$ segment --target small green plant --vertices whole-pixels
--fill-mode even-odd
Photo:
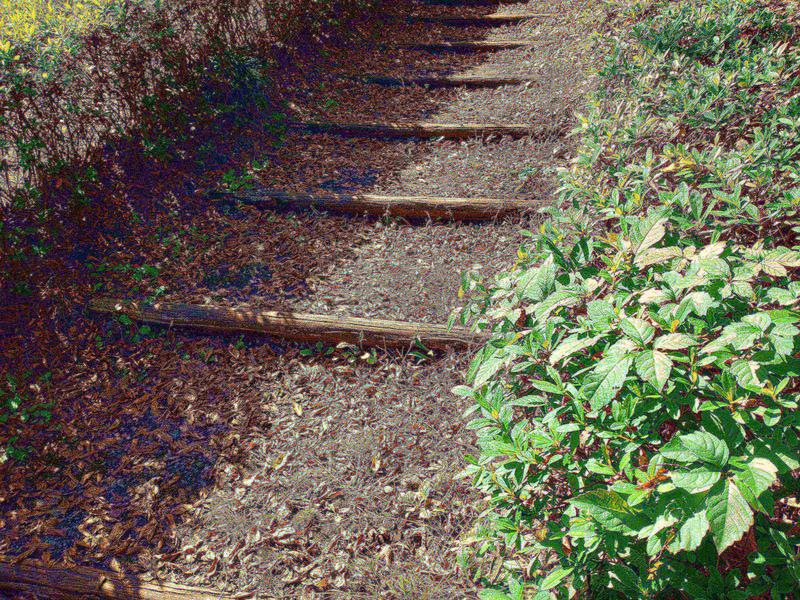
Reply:
[[[254,187],[254,174],[248,171],[239,173],[234,169],[230,169],[223,174],[221,178],[221,183],[223,188],[230,191],[238,191],[250,189]]]
[[[326,344],[322,342],[318,342],[312,347],[304,348],[299,351],[302,356],[310,356],[317,355],[330,356],[334,354],[335,348]]]
[[[36,380],[27,372],[21,379],[7,374],[4,389],[0,389],[0,426],[5,426],[6,430],[12,433],[2,446],[4,454],[0,458],[0,463],[10,460],[23,461],[29,456],[32,450],[21,441],[25,431],[33,425],[47,423],[52,419],[52,403],[34,401],[23,389],[23,381],[35,382],[38,390],[52,379],[49,371]]]

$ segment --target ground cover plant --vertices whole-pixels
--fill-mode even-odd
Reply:
[[[478,353],[458,394],[471,398],[480,451],[465,470],[488,499],[488,508],[475,530],[474,551],[502,563],[502,583],[486,588],[484,598],[624,597],[787,598],[800,592],[798,508],[800,364],[800,248],[798,244],[800,94],[800,61],[792,5],[769,6],[750,0],[637,4],[624,37],[616,41],[601,71],[602,84],[581,120],[578,158],[562,176],[562,206],[520,252],[512,270],[489,282],[465,276],[463,288],[475,295],[461,316],[493,331],[493,340]]]

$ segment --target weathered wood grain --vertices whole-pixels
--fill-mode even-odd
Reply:
[[[325,342],[333,344],[344,343],[367,347],[410,349],[418,343],[429,349],[439,350],[468,347],[480,341],[480,336],[464,328],[449,328],[444,325],[387,320],[273,311],[258,311],[217,306],[176,303],[159,303],[152,305],[130,303],[123,300],[105,298],[91,301],[89,307],[94,312],[125,315],[137,322],[189,328],[226,333],[258,333],[297,342]]]

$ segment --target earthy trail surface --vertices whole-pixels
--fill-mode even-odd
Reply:
[[[470,578],[456,566],[459,541],[468,534],[480,500],[457,475],[474,443],[461,415],[465,407],[449,390],[461,382],[471,352],[424,358],[348,348],[300,348],[254,337],[218,338],[172,330],[154,332],[87,317],[81,307],[95,294],[145,298],[153,294],[172,301],[442,323],[458,303],[459,273],[472,269],[487,276],[512,262],[522,231],[538,225],[540,208],[553,204],[556,168],[570,158],[572,116],[590,85],[591,37],[604,18],[592,1],[539,0],[528,3],[473,7],[401,2],[361,27],[360,40],[296,60],[275,74],[273,84],[285,92],[289,120],[322,122],[395,121],[526,123],[548,127],[548,136],[457,141],[364,139],[286,130],[279,145],[263,144],[265,121],[243,133],[229,154],[255,171],[254,179],[225,174],[228,185],[314,193],[366,193],[530,199],[530,212],[480,224],[417,222],[264,210],[252,206],[214,207],[203,192],[216,186],[211,168],[207,180],[170,177],[142,188],[117,190],[125,209],[97,218],[97,239],[74,240],[66,264],[93,265],[80,284],[52,283],[54,332],[39,335],[38,344],[50,347],[51,377],[29,393],[56,400],[60,431],[46,434],[27,464],[2,471],[0,501],[1,555],[149,573],[172,581],[230,591],[254,590],[269,597],[457,598],[475,595]],[[435,73],[529,75],[531,83],[489,89],[389,87],[361,81],[365,73],[401,77]],[[508,26],[486,28],[410,22],[408,14],[482,15],[493,10],[551,15]],[[406,48],[415,42],[530,40],[535,46],[490,52],[432,52]],[[120,213],[137,236],[137,244],[114,233]],[[23,362],[25,339],[7,338],[10,353]],[[158,197],[158,210],[144,202]]]

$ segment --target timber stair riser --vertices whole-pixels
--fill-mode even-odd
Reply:
[[[214,192],[210,194],[211,199],[221,204],[243,203],[264,209],[285,210],[318,210],[335,213],[368,215],[377,217],[390,216],[412,219],[434,219],[464,221],[482,221],[495,219],[508,214],[516,213],[532,208],[529,200],[511,199],[426,197],[422,196],[383,196],[370,194],[352,195],[333,194],[327,195],[295,194],[272,190],[254,190],[244,193],[222,192]]]
[[[435,6],[460,6],[464,7],[471,6],[469,7],[478,6],[490,6],[495,7],[499,5],[514,4],[518,3],[518,0],[424,0],[424,4]]]
[[[166,583],[150,582],[143,582],[136,576],[82,567],[73,567],[68,570],[42,567],[37,565],[17,564],[1,562],[0,567],[0,597],[31,597],[52,600],[76,600],[91,599],[114,600],[227,600],[251,598],[253,594],[242,594],[232,595],[212,590]],[[9,596],[5,596],[2,592],[9,592]]]
[[[446,325],[415,323],[399,321],[268,311],[257,311],[214,306],[177,303],[158,303],[153,305],[130,303],[123,300],[106,298],[90,301],[89,308],[92,312],[108,314],[125,315],[132,320],[143,323],[202,330],[228,334],[261,334],[294,342],[311,343],[322,342],[332,344],[345,343],[359,346],[398,349],[412,349],[419,344],[431,350],[464,349],[480,343],[486,339],[464,328],[449,329]]]
[[[305,131],[309,133],[330,134],[344,136],[395,139],[435,139],[439,138],[459,140],[497,136],[509,136],[514,138],[535,137],[548,137],[559,132],[554,128],[536,128],[528,124],[468,124],[424,123],[306,123],[293,122],[288,125],[292,128]]]
[[[370,75],[359,78],[365,83],[392,87],[399,87],[412,85],[436,88],[466,87],[471,88],[491,88],[505,86],[514,86],[532,83],[536,80],[532,77],[499,75],[468,75],[434,76],[396,77],[375,75]]]
[[[415,50],[419,50],[433,52],[460,52],[464,53],[473,52],[483,52],[518,49],[530,49],[535,47],[534,42],[524,41],[486,41],[459,41],[428,43],[414,43],[401,45],[402,48]]]
[[[541,19],[550,17],[554,15],[543,13],[519,13],[517,14],[494,14],[470,16],[436,15],[431,16],[423,15],[416,15],[408,18],[411,22],[458,26],[498,26],[515,24],[532,19]]]

